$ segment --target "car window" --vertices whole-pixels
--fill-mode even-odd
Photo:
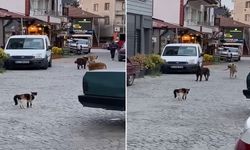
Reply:
[[[165,47],[164,51],[163,56],[197,56],[197,51],[195,46],[168,46],[166,47]]]
[[[9,40],[8,44],[6,49],[44,49],[44,43],[42,38],[13,38]]]

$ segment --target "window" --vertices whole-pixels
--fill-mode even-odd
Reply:
[[[125,2],[122,2],[122,10],[125,10]]]
[[[94,9],[93,7],[94,11],[98,11],[98,4],[94,4]]]
[[[250,14],[245,14],[245,21],[248,21],[249,23],[250,19]]]
[[[109,25],[110,23],[109,16],[105,16],[105,19],[104,23],[105,25]]]
[[[105,3],[104,10],[109,10],[110,8],[110,3]]]
[[[9,40],[7,47],[7,49],[25,49],[30,50],[30,49],[34,50],[37,49],[41,50],[39,49],[44,49],[44,43],[42,38],[13,38]]]
[[[247,1],[246,4],[245,8],[250,8],[250,1]]]

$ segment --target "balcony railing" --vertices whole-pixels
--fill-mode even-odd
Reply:
[[[116,15],[125,15],[125,10],[116,10]]]
[[[214,22],[213,21],[209,22],[204,21],[206,22],[202,22],[196,19],[187,19],[185,20],[187,23],[187,25],[194,26],[198,25],[199,27],[199,25],[208,26],[214,26]]]
[[[61,14],[63,13],[59,11],[55,11],[46,9],[32,9],[31,12],[33,15],[34,16],[53,16],[57,17],[62,16]]]

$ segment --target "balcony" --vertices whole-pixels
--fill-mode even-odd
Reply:
[[[116,10],[115,13],[115,15],[125,15],[125,10]]]
[[[58,12],[46,9],[35,9],[31,10],[31,15],[36,16],[52,16],[56,17],[61,16],[61,12]]]

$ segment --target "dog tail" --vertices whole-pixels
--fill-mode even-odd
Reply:
[[[175,98],[177,97],[176,90],[173,91],[174,95],[174,99]]]
[[[14,99],[15,105],[18,105],[18,96],[16,96],[18,95],[14,96]]]

